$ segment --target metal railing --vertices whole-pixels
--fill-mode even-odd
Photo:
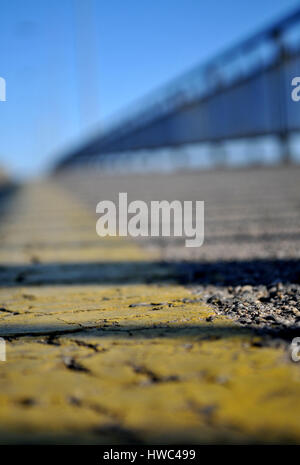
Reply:
[[[83,162],[89,158],[103,157],[109,154],[133,150],[171,146],[196,142],[215,141],[270,134],[277,134],[284,144],[288,134],[292,131],[300,130],[300,111],[289,97],[291,77],[300,73],[300,9],[285,18],[217,56],[205,63],[183,74],[129,107],[108,122],[100,134],[88,143],[64,157],[58,165],[57,169],[76,163]],[[285,152],[282,158],[289,158]]]

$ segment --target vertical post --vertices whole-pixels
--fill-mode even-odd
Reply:
[[[95,0],[75,0],[71,3],[74,9],[74,25],[75,45],[78,86],[79,108],[79,116],[81,129],[91,129],[95,124],[99,115],[99,92],[98,65],[99,59],[98,46],[96,5]]]
[[[221,167],[225,167],[226,165],[226,161],[227,155],[223,140],[216,140],[218,141],[213,141],[211,144],[211,151],[213,163],[213,165],[219,168]]]
[[[277,81],[278,85],[278,89],[276,89],[278,98],[278,106],[280,126],[278,134],[279,144],[280,144],[281,160],[282,164],[289,164],[291,160],[290,146],[289,141],[289,133],[287,116],[286,87],[285,71],[284,66],[288,56],[288,54],[284,44],[282,40],[281,30],[277,29],[273,31],[273,38],[278,49],[278,60],[277,69],[278,77]]]

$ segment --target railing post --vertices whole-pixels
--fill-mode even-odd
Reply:
[[[284,164],[289,164],[291,161],[291,154],[289,140],[288,118],[287,111],[287,104],[286,97],[287,99],[286,84],[285,69],[284,65],[288,58],[288,53],[282,39],[282,31],[279,29],[274,30],[272,35],[278,50],[277,72],[278,74],[277,83],[278,87],[277,91],[279,118],[279,123],[280,125],[278,135],[281,157],[281,162]]]

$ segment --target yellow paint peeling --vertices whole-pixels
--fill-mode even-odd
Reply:
[[[299,364],[291,362],[285,345],[268,346],[250,330],[245,330],[228,318],[216,315],[212,309],[197,301],[187,288],[165,281],[167,270],[157,270],[157,262],[134,244],[120,239],[99,240],[99,246],[90,247],[86,242],[97,241],[94,219],[84,208],[52,185],[42,186],[26,187],[16,200],[11,216],[1,228],[2,238],[0,260],[12,280],[1,288],[0,336],[7,339],[7,362],[0,365],[0,443],[28,442],[73,443],[215,443],[300,442],[300,385]],[[89,280],[89,263],[114,263],[112,283],[95,282],[95,273]],[[71,265],[62,275],[74,272],[72,265],[86,263],[86,269],[79,268],[74,283],[59,283],[55,281],[61,263]],[[127,271],[134,277],[134,262],[145,262],[146,274],[140,279],[125,279]],[[148,277],[161,272],[165,285],[148,282]],[[118,262],[125,262],[128,268],[119,270]],[[46,202],[48,206],[47,212],[40,205]],[[46,267],[58,263],[58,268]],[[213,321],[206,321],[213,314]]]

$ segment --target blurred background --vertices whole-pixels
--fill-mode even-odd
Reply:
[[[296,15],[300,5],[296,0],[223,0],[200,1],[190,0],[139,1],[69,0],[10,0],[1,0],[0,74],[7,82],[7,102],[0,102],[0,165],[11,176],[22,178],[44,174],[71,157],[74,166],[84,154],[84,164],[100,165],[102,169],[121,172],[204,168],[216,164],[278,163],[285,157],[297,162],[300,158],[299,142],[293,126],[299,124],[299,106],[290,99],[290,79],[299,69],[300,22]],[[153,123],[171,112],[172,117],[166,124],[153,127]],[[135,129],[146,125],[148,131],[133,136]],[[279,115],[280,121],[269,119],[275,113]],[[284,18],[294,16],[294,20],[281,23]],[[189,104],[193,112],[183,111]],[[119,138],[126,133],[126,143]],[[242,90],[239,82],[247,82]],[[283,108],[279,111],[278,100]],[[251,82],[251,76],[258,76]]]

